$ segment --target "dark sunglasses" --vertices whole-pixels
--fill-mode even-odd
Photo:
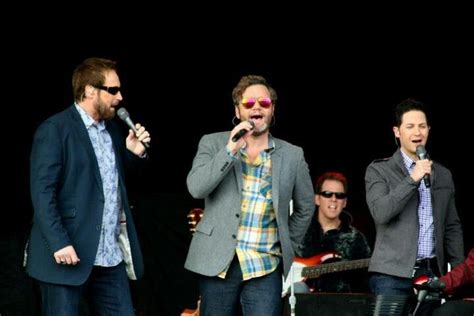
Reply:
[[[347,196],[347,194],[343,192],[336,192],[324,191],[319,193],[317,193],[325,198],[331,198],[334,194],[336,198],[337,199],[345,199]]]
[[[252,97],[248,98],[243,98],[241,104],[247,109],[248,109],[252,108],[255,104],[257,102],[259,103],[261,107],[265,108],[269,108],[272,104],[272,102],[271,98],[267,97],[261,97],[257,98]]]
[[[121,88],[116,86],[112,87],[102,86],[98,86],[95,88],[106,91],[111,94],[114,95],[115,95],[119,92]]]

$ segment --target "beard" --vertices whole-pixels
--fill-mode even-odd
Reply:
[[[273,116],[272,116],[269,118],[265,117],[264,122],[260,128],[255,128],[253,132],[253,135],[258,136],[263,134],[269,131],[270,126]]]
[[[255,128],[252,134],[252,135],[257,136],[261,135],[268,131],[269,129],[269,125],[266,121],[261,127],[257,129],[258,128]]]
[[[110,106],[108,106],[103,102],[99,99],[97,103],[95,105],[96,110],[99,115],[100,120],[108,121],[115,117],[115,109]]]

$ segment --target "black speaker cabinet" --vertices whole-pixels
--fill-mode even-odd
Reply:
[[[295,294],[296,298],[296,307],[295,312],[296,316],[356,316],[365,316],[369,314],[370,307],[374,300],[374,296],[370,294],[348,293],[307,293],[303,294]],[[284,316],[291,316],[288,297],[286,297],[284,301],[283,312]]]
[[[408,315],[410,303],[405,296],[387,296],[383,295],[375,296],[371,294],[359,293],[307,293],[303,294],[296,294],[296,301],[295,316],[369,316],[403,316]],[[284,299],[283,316],[291,316],[288,296]]]

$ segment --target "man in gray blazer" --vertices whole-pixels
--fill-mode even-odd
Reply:
[[[194,198],[205,199],[205,211],[202,219],[197,226],[189,251],[185,268],[200,274],[201,310],[202,315],[233,315],[240,309],[247,315],[281,315],[282,273],[287,274],[294,256],[294,248],[300,243],[313,216],[314,208],[312,183],[302,149],[272,136],[269,132],[274,116],[276,92],[263,77],[251,75],[242,77],[232,94],[235,107],[235,115],[240,121],[231,132],[216,133],[203,136],[187,179],[188,189]],[[293,211],[290,215],[290,203],[293,199]]]
[[[371,273],[370,285],[373,292],[378,295],[409,295],[413,293],[411,279],[416,274],[433,274],[438,276],[445,273],[447,262],[456,265],[462,262],[464,256],[462,230],[455,204],[454,185],[450,171],[441,165],[428,159],[423,151],[427,142],[430,128],[424,106],[421,102],[409,99],[399,103],[395,109],[395,125],[393,129],[395,137],[399,139],[400,147],[391,158],[373,161],[368,167],[365,175],[367,202],[377,230],[375,245],[369,268]]]

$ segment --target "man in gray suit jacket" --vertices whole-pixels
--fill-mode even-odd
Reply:
[[[187,180],[188,189],[194,198],[205,199],[205,210],[203,218],[197,226],[189,251],[185,268],[200,274],[201,310],[202,315],[233,315],[241,308],[245,315],[281,315],[282,272],[287,275],[294,255],[294,249],[301,241],[311,220],[314,210],[312,183],[302,149],[270,135],[269,128],[274,118],[276,92],[262,76],[243,76],[232,93],[236,116],[240,121],[231,132],[224,132],[206,135],[202,138]],[[290,216],[290,203],[293,199],[293,211]]]
[[[378,295],[409,295],[413,293],[411,279],[416,274],[433,274],[438,276],[445,273],[447,261],[456,266],[462,261],[464,256],[462,230],[455,204],[454,186],[450,170],[420,154],[427,142],[430,129],[424,106],[421,102],[409,99],[398,104],[395,110],[396,123],[393,129],[395,136],[400,142],[400,147],[391,158],[373,161],[368,167],[365,175],[367,202],[377,230],[375,245],[369,268],[373,273],[370,279],[370,285],[373,292]],[[425,312],[430,312],[425,307]]]

